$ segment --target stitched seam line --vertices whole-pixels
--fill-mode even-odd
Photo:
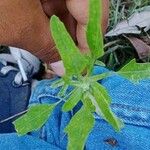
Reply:
[[[141,108],[137,107],[134,107],[127,105],[114,103],[110,105],[112,106],[111,107],[115,109],[117,106],[117,108],[121,108],[126,109],[132,111],[143,112],[150,113],[150,110],[148,109]]]

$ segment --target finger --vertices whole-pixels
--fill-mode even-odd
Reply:
[[[56,75],[61,76],[63,76],[65,73],[65,69],[62,61],[60,61],[50,64],[50,68],[54,71]]]
[[[87,25],[88,19],[88,13],[89,9],[88,4],[89,6],[89,0],[66,0],[66,4],[67,8],[71,14],[76,20],[79,24],[83,25]],[[105,34],[108,23],[109,11],[109,0],[102,0],[103,11],[101,12],[103,13],[102,16],[102,25],[103,31]]]
[[[83,25],[86,25],[88,20],[88,0],[81,0],[83,1],[79,0],[66,0],[66,4],[67,8],[72,15],[77,21],[79,23]]]
[[[89,6],[88,0],[81,0],[83,1],[77,0],[66,0],[66,4],[69,11],[73,16],[76,20],[77,22],[77,30],[76,35],[78,43],[78,45],[81,50],[81,51],[85,52],[89,50],[88,45],[86,39],[86,28],[88,20],[88,11],[89,9],[88,4]],[[102,25],[103,33],[105,33],[107,28],[108,23],[109,9],[109,0],[103,0],[103,10]]]

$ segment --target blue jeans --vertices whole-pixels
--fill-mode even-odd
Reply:
[[[111,106],[116,115],[124,121],[125,127],[118,133],[115,132],[110,125],[103,120],[103,119],[96,115],[95,116],[96,121],[95,126],[90,134],[86,144],[86,150],[109,150],[113,149],[118,150],[150,150],[150,80],[141,81],[139,84],[135,85],[129,81],[119,76],[116,75],[103,80],[101,82],[107,89],[112,99],[112,104]],[[70,120],[72,116],[78,108],[77,107],[71,112],[66,113],[62,113],[61,108],[63,103],[56,107],[56,108],[46,124],[40,131],[32,133],[33,136],[36,136],[41,138],[47,142],[57,146],[58,147],[65,150],[67,143],[67,136],[64,132],[64,129]],[[46,103],[50,103],[58,101],[60,97],[57,97],[58,89],[51,89],[50,85],[54,80],[42,80],[38,85],[36,89],[32,95],[30,102],[30,104],[41,103],[41,104]],[[103,68],[95,67],[94,74],[101,73],[107,71]]]
[[[7,66],[2,65],[0,61],[0,121],[10,117],[19,113],[27,109],[28,103],[29,97],[30,99],[31,89],[31,85],[28,83],[20,85],[17,85],[14,81],[15,78],[18,71],[12,69],[12,70],[10,69],[7,74],[3,74],[1,73],[1,69],[6,69]],[[5,133],[16,132],[12,123],[12,122],[17,118],[10,120],[3,123],[0,123],[0,133]]]
[[[85,148],[87,150],[141,150],[150,150],[150,80],[145,80],[136,85],[121,77],[115,75],[101,81],[101,82],[107,89],[112,99],[112,103],[111,107],[115,114],[123,120],[126,126],[118,133],[115,132],[110,125],[101,118],[99,116],[95,115],[96,122],[94,127],[87,140]],[[59,149],[66,150],[67,142],[67,136],[64,132],[64,129],[70,120],[72,116],[78,109],[79,105],[71,112],[64,113],[61,110],[62,103],[56,107],[51,116],[47,122],[39,131],[33,132],[29,135],[24,137],[18,137],[15,135],[11,135],[12,137],[5,140],[0,136],[0,147],[8,146],[16,148],[18,150],[16,146],[12,141],[16,141],[20,144],[20,150],[22,147],[30,149],[34,149],[34,145],[38,145],[40,150],[55,150]],[[36,104],[52,103],[57,101],[61,98],[57,97],[58,89],[51,89],[50,85],[54,80],[42,80],[37,86],[32,95],[30,100],[30,104]],[[94,74],[98,74],[107,71],[103,68],[95,67]],[[44,143],[41,142],[42,139]],[[37,144],[33,144],[36,142]]]

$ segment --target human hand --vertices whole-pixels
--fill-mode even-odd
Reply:
[[[57,75],[63,75],[64,71],[63,66],[61,62],[54,63],[51,62],[56,62],[56,61],[60,60],[59,56],[55,47],[53,40],[49,31],[49,18],[54,14],[61,18],[76,43],[78,43],[79,48],[84,52],[84,51],[88,50],[87,42],[86,41],[84,29],[87,23],[88,13],[88,0],[81,0],[83,1],[75,0],[30,0],[26,1],[26,0],[4,0],[0,2],[0,31],[1,35],[5,35],[0,37],[0,44],[12,46],[21,48],[25,49],[29,51],[37,56],[45,62],[48,63],[52,63],[51,67]],[[102,25],[104,33],[107,27],[108,13],[108,0],[103,0],[103,6],[104,10]]]
[[[46,14],[50,17],[54,14],[61,18],[62,22],[63,21],[74,40],[77,44],[77,45],[83,53],[89,50],[88,45],[86,39],[86,35],[85,30],[88,20],[88,0],[56,0],[58,1],[50,0],[42,0],[43,2],[43,8]],[[103,4],[103,10],[102,25],[103,33],[105,33],[107,28],[108,23],[109,11],[109,0],[102,0]],[[56,73],[56,74],[60,75],[60,76],[64,74],[64,71],[63,66],[61,62],[56,62],[58,63],[53,63],[52,62],[51,67]]]
[[[45,62],[54,62],[58,60],[59,60],[59,56],[57,52],[53,49],[54,45],[54,43],[50,34],[49,29],[49,19],[44,12],[42,8],[42,5],[40,0],[2,0],[4,1],[0,1],[0,35],[1,33],[0,40],[0,44],[5,45],[17,47],[28,50],[29,51],[37,56]]]

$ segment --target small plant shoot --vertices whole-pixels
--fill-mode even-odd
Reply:
[[[52,16],[50,22],[51,32],[57,48],[63,62],[65,69],[65,75],[60,79],[55,81],[51,86],[52,88],[56,88],[60,87],[61,89],[57,96],[63,97],[67,95],[68,98],[62,107],[62,111],[65,112],[71,111],[80,101],[82,103],[82,107],[78,111],[72,118],[69,123],[66,127],[64,132],[68,135],[68,143],[67,150],[83,150],[87,139],[95,124],[94,113],[96,113],[106,121],[113,127],[116,132],[120,131],[123,126],[123,122],[113,113],[110,106],[111,104],[111,98],[108,93],[104,86],[97,82],[112,75],[119,74],[135,83],[136,83],[140,80],[150,77],[150,63],[142,64],[138,64],[134,59],[130,62],[119,71],[117,72],[112,72],[104,73],[97,75],[91,75],[95,64],[103,67],[106,65],[96,59],[103,56],[104,52],[103,45],[103,36],[101,27],[102,9],[102,4],[101,0],[89,0],[89,17],[88,24],[86,30],[86,36],[88,44],[90,49],[90,53],[86,54],[82,54],[67,31],[64,25],[57,16]],[[23,135],[40,128],[44,125],[57,105],[62,101],[49,105],[35,105],[30,107],[27,113],[14,122],[15,128],[19,135]],[[72,87],[72,91],[68,94],[67,90],[70,85]]]

